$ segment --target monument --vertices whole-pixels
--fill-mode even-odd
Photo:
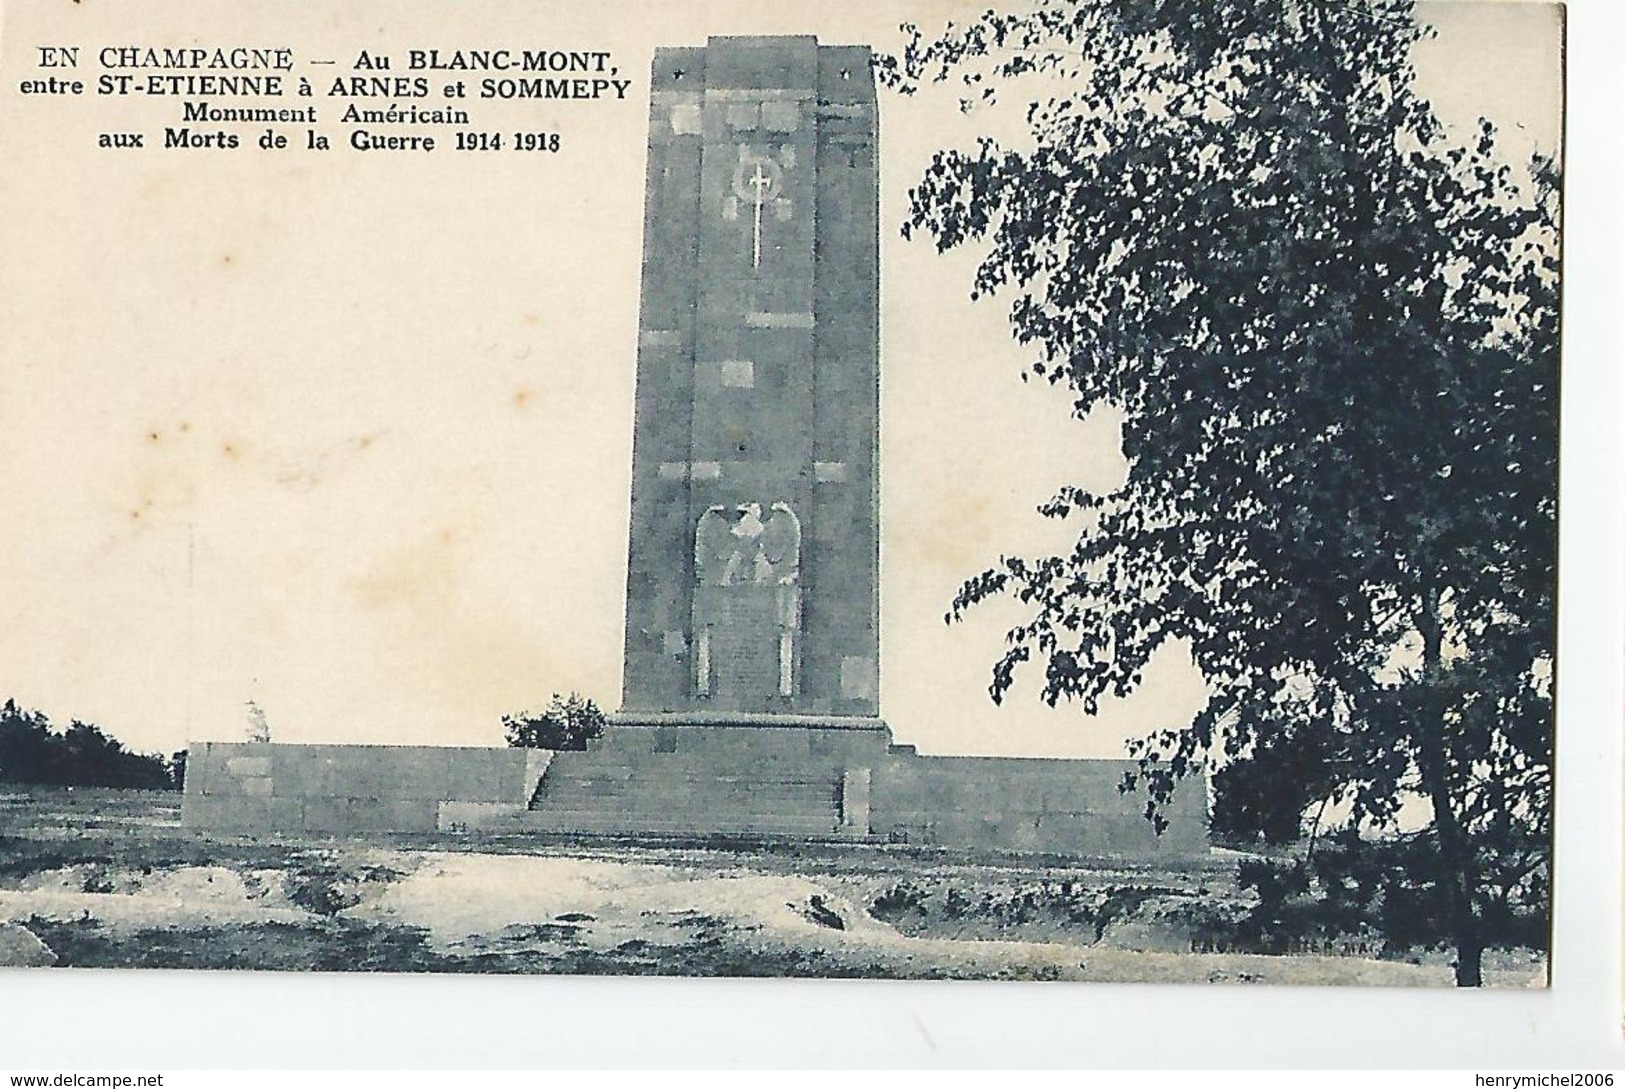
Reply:
[[[637,380],[622,721],[675,713],[748,721],[791,713],[874,718],[878,712],[878,196],[875,86],[867,48],[822,46],[812,37],[712,39],[706,48],[660,49],[653,62]]]
[[[1138,857],[1205,852],[1205,793],[1198,784],[1177,793],[1161,837],[1143,817],[1143,799],[1118,792],[1125,761],[922,756],[893,738],[879,711],[878,557],[879,327],[877,104],[869,50],[796,37],[713,37],[705,47],[659,49],[653,57],[633,445],[622,707],[584,751],[197,743],[189,758],[184,819],[191,826],[234,832],[466,831],[521,835],[871,840],[963,849]]]

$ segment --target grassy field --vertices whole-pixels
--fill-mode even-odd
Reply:
[[[1314,955],[1268,956],[1224,947],[1214,926],[1250,906],[1233,884],[1234,859],[1218,857],[1177,870],[1011,858],[974,858],[906,847],[859,845],[753,846],[547,843],[522,838],[373,837],[362,840],[208,838],[181,829],[177,793],[12,788],[0,791],[0,929],[0,954],[45,945],[32,959],[65,967],[231,968],[276,970],[748,975],[1178,982],[1446,985],[1451,977],[1443,954],[1380,960],[1360,945],[1323,949]],[[1522,952],[1489,958],[1490,982],[1521,987],[1544,983],[1545,963]]]

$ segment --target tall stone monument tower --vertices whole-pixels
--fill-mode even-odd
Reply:
[[[924,756],[893,740],[878,712],[877,474],[878,330],[878,205],[875,90],[867,48],[820,46],[813,37],[712,38],[706,47],[657,50],[653,69],[635,422],[623,707],[583,751],[203,744],[189,757],[184,817],[187,826],[247,832],[427,831],[476,827],[545,834],[861,840],[1092,856],[1205,855],[1206,789],[1181,790],[1168,835],[1155,835],[1136,798],[1116,789],[1130,763]]]
[[[660,49],[653,63],[637,381],[622,717],[757,722],[784,715],[874,719],[878,714],[878,200],[875,90],[868,48],[821,46],[809,37],[713,37],[705,47]]]

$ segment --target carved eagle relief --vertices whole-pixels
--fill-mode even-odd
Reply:
[[[738,585],[792,585],[798,582],[801,546],[801,530],[798,518],[787,504],[781,501],[772,503],[767,519],[762,518],[762,504],[749,501],[730,510],[722,505],[713,505],[701,516],[696,531],[695,557],[697,582],[701,585],[725,586]]]

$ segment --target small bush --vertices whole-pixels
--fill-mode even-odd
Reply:
[[[606,717],[592,700],[573,692],[568,696],[554,695],[548,709],[542,713],[529,712],[504,716],[502,720],[507,742],[511,747],[541,748],[556,751],[584,751],[589,741],[602,735]]]

